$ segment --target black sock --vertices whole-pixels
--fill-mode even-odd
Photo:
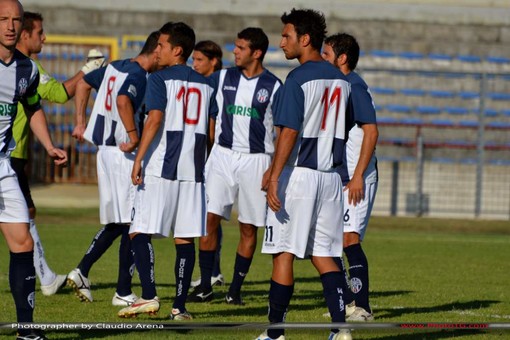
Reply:
[[[215,253],[214,266],[213,264],[212,276],[218,276],[220,273],[221,275],[220,261],[222,242],[223,235],[222,230],[222,228],[221,223],[218,228],[217,244]]]
[[[276,323],[285,322],[286,315],[291,298],[293,294],[294,285],[287,286],[283,285],[271,280],[270,284],[269,299],[269,305],[268,318],[271,323]],[[284,334],[284,329],[268,329],[267,332],[269,338],[275,339]]]
[[[232,282],[229,288],[229,295],[238,297],[240,294],[241,287],[248,272],[252,262],[252,258],[246,258],[237,253],[236,252],[236,256],[233,275]]]
[[[142,298],[148,300],[152,299],[157,296],[156,291],[154,269],[154,250],[151,241],[151,236],[147,234],[138,234],[131,240],[134,256],[134,260],[139,276],[142,287]]]
[[[330,313],[332,322],[345,322],[345,307],[343,299],[343,292],[345,289],[345,285],[343,281],[343,274],[340,272],[328,272],[320,276],[323,288],[323,295],[326,301],[327,306]],[[338,329],[332,329],[332,332],[338,332]]]
[[[28,252],[14,253],[10,251],[9,281],[11,292],[15,303],[17,319],[17,322],[21,323],[26,322],[33,322],[33,313],[35,305],[35,283],[36,277],[33,259],[33,251]],[[17,331],[22,335],[30,334],[30,330],[22,330]]]
[[[129,236],[129,225],[118,225],[118,228],[122,229],[122,235],[120,243],[119,252],[119,268],[116,293],[122,296],[126,296],[132,294],[131,286],[132,282],[132,278],[135,269],[133,256],[130,237]]]
[[[341,257],[335,257],[333,259],[339,268],[342,273],[343,280],[342,285],[343,288],[344,286],[343,294],[344,292],[343,297],[345,305],[348,305],[354,301],[354,295],[351,290],[350,283],[344,263],[343,258]]]
[[[364,308],[367,312],[371,313],[369,302],[369,281],[368,264],[366,256],[362,249],[361,244],[355,244],[343,249],[346,255],[349,263],[349,272],[351,287],[357,306]]]
[[[89,277],[89,272],[92,266],[108,249],[116,238],[122,234],[122,228],[118,228],[117,224],[112,223],[108,224],[99,230],[95,236],[81,261],[78,266],[81,272],[85,277]]]
[[[199,263],[201,274],[201,286],[204,290],[208,291],[212,290],[211,283],[212,270],[214,263],[215,251],[209,251],[199,250]]]
[[[178,308],[182,312],[186,311],[185,305],[190,285],[195,262],[195,249],[194,244],[181,244],[176,246],[176,259],[174,271],[175,272],[176,292],[173,308]]]

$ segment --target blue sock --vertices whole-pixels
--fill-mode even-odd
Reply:
[[[14,253],[10,251],[9,279],[10,289],[15,303],[17,319],[18,323],[27,322],[33,322],[33,314],[35,303],[35,281],[36,277],[33,259],[33,251],[28,252]],[[17,331],[22,335],[30,334],[30,330],[25,330],[21,329]]]
[[[343,282],[343,274],[340,272],[328,272],[320,276],[323,288],[323,295],[326,301],[327,306],[330,313],[332,322],[345,322],[345,307],[343,299],[343,291],[345,290],[345,286]],[[338,332],[338,329],[332,329],[332,332]]]
[[[212,270],[214,263],[215,251],[209,251],[199,250],[199,263],[201,274],[201,287],[206,291],[212,290],[211,283]]]
[[[119,252],[119,269],[116,292],[121,296],[126,296],[132,293],[131,287],[133,274],[135,269],[133,255],[131,247],[131,241],[129,237],[129,225],[123,225],[119,224],[117,228],[122,229],[122,235],[120,243]]]
[[[286,315],[290,301],[292,297],[294,289],[294,285],[287,286],[283,285],[271,280],[270,284],[269,299],[269,305],[268,318],[271,323],[276,323],[285,322]],[[284,334],[284,329],[268,329],[267,332],[269,338],[275,339]]]
[[[241,288],[242,285],[251,265],[252,258],[246,258],[237,253],[236,252],[236,256],[233,275],[232,282],[229,288],[229,295],[232,296],[239,297]]]
[[[221,274],[220,261],[223,234],[222,232],[222,228],[221,223],[218,228],[218,233],[216,250],[215,255],[214,264],[212,274],[212,276],[219,276],[217,275]]]
[[[342,257],[336,257],[332,259],[334,260],[334,261],[337,265],[342,273],[343,278],[342,287],[344,287],[343,294],[344,292],[343,297],[345,305],[347,305],[353,302],[354,300],[354,295],[351,290],[350,285],[350,281],[348,277],[347,272],[345,268],[344,262]]]
[[[92,241],[92,242],[78,266],[82,274],[87,277],[89,276],[89,272],[92,266],[108,249],[116,238],[122,234],[122,229],[117,227],[117,224],[112,223],[108,224],[99,230]]]
[[[173,308],[178,308],[182,312],[186,311],[185,304],[187,298],[190,285],[195,262],[195,249],[194,244],[181,244],[176,246],[176,259],[174,271],[175,272],[176,292]]]
[[[134,256],[134,260],[139,276],[142,287],[142,298],[147,300],[152,299],[157,295],[156,290],[154,270],[154,250],[151,241],[151,236],[147,234],[138,234],[131,240]]]
[[[366,256],[362,249],[361,244],[355,244],[343,249],[346,255],[349,263],[349,272],[351,287],[357,306],[364,308],[367,312],[371,313],[369,302],[369,281],[368,264]]]

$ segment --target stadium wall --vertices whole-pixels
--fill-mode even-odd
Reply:
[[[328,19],[329,32],[346,31],[357,36],[363,49],[367,51],[379,49],[425,53],[463,54],[509,56],[510,52],[510,2],[502,0],[485,1],[481,0],[441,1],[364,0],[353,2],[342,0],[322,0],[314,2],[312,7],[323,11]],[[159,1],[144,2],[132,0],[81,2],[65,0],[24,0],[23,5],[29,10],[42,12],[46,18],[45,30],[52,34],[77,34],[100,35],[147,34],[169,20],[183,20],[196,29],[198,39],[213,39],[222,44],[232,42],[234,33],[248,26],[262,26],[269,35],[271,44],[278,45],[281,26],[279,16],[293,7],[306,7],[311,5],[302,1],[272,0],[260,0],[255,7],[245,0],[221,1],[217,0]]]

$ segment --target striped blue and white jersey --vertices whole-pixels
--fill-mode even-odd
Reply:
[[[350,120],[351,124],[348,128],[349,132],[346,147],[345,159],[347,167],[347,172],[343,171],[341,172],[343,184],[347,184],[353,175],[359,159],[364,133],[361,127],[364,124],[376,124],[376,114],[374,102],[367,84],[356,72],[351,72],[346,76],[351,85],[351,108],[350,113],[352,117]],[[364,179],[366,183],[372,183],[378,181],[377,164],[377,160],[374,152],[366,170],[363,175]]]
[[[147,81],[147,72],[136,62],[126,59],[112,62],[107,66],[91,72],[84,77],[84,80],[91,86],[97,90],[97,94],[91,115],[83,138],[97,145],[116,146],[131,141],[119,115],[117,104],[117,97],[124,94],[130,98],[135,113],[143,102]]]
[[[8,153],[15,149],[16,144],[14,138],[12,138],[12,126],[17,113],[17,106],[20,101],[24,107],[26,112],[34,112],[41,108],[40,101],[40,97],[37,92],[37,88],[39,83],[39,73],[36,64],[29,58],[17,50],[15,50],[11,61],[7,64],[0,60],[0,77],[1,81],[0,92],[0,153]]]
[[[164,113],[163,121],[161,126],[150,146],[144,160],[144,174],[174,180],[197,182],[204,182],[204,167],[206,159],[208,126],[210,116],[216,109],[214,98],[214,90],[209,80],[186,65],[175,65],[164,69],[150,75],[148,81],[145,103],[147,111],[158,110]]]
[[[273,99],[282,82],[274,75],[266,69],[258,76],[251,78],[247,78],[238,67],[234,67],[216,72],[211,77],[217,91],[216,100],[219,109],[215,126],[215,143],[238,152],[249,153],[257,153],[274,154],[274,130],[272,108]]]
[[[346,78],[340,71],[328,62],[324,61],[308,61],[291,71],[277,96],[274,109],[275,115],[275,126],[287,127],[299,132],[298,138],[286,165],[308,168],[321,171],[329,171],[341,165],[344,152],[344,145],[346,137],[346,121],[351,87]]]

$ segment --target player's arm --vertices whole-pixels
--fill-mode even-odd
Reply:
[[[145,123],[143,131],[134,162],[131,176],[133,185],[137,185],[142,184],[143,180],[142,175],[142,162],[147,152],[150,145],[154,139],[161,126],[163,119],[164,114],[163,111],[157,110],[152,110],[148,112],[148,117]]]
[[[299,131],[287,127],[283,127],[279,135],[274,158],[270,166],[271,171],[270,171],[267,188],[267,201],[270,208],[274,211],[279,211],[281,207],[281,203],[278,197],[277,190],[278,192],[278,180],[283,169],[288,160],[296,142],[299,132]]]
[[[135,150],[139,142],[139,138],[134,117],[135,115],[133,105],[130,98],[126,95],[118,95],[117,98],[117,106],[120,118],[130,140],[130,143],[122,143],[119,148],[124,152],[131,152]]]
[[[81,79],[78,83],[76,88],[75,105],[75,127],[72,133],[72,137],[76,138],[79,142],[83,142],[83,137],[86,127],[86,110],[90,95],[92,86],[88,84],[85,80]]]
[[[364,179],[363,175],[367,168],[375,149],[378,137],[378,129],[376,124],[363,124],[361,127],[364,133],[359,158],[352,177],[343,190],[349,190],[349,204],[357,204],[364,199]]]
[[[102,52],[96,49],[89,50],[86,62],[78,72],[72,77],[64,81],[63,85],[67,93],[68,98],[72,98],[76,92],[77,86],[80,80],[87,74],[102,67],[105,62],[105,57]]]
[[[34,112],[29,111],[29,109],[25,108],[25,112],[27,112],[27,116],[29,120],[31,129],[35,135],[51,157],[54,159],[55,164],[60,165],[66,165],[67,161],[67,153],[63,150],[57,148],[53,145],[48,128],[46,118],[44,113],[42,109],[40,108]]]
[[[266,170],[263,175],[262,180],[261,186],[261,190],[266,191],[267,191],[270,177],[272,169],[272,161],[270,165]],[[280,127],[275,127],[275,134],[276,134],[274,142],[275,148],[277,146],[281,129]]]
[[[215,127],[216,119],[212,118],[209,118],[209,132],[207,148],[207,153],[210,154],[210,152],[214,143],[215,137]]]

